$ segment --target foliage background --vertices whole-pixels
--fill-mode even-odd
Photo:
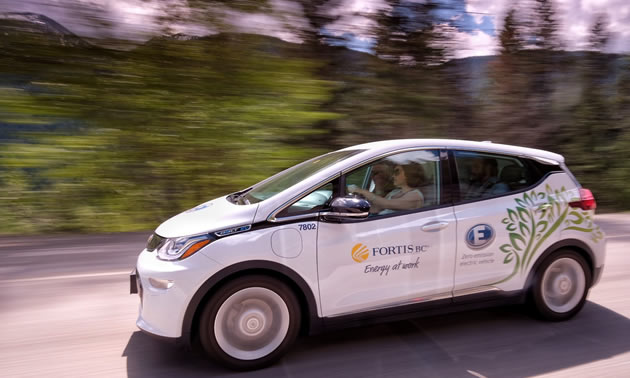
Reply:
[[[276,172],[315,155],[354,144],[380,139],[440,137],[495,141],[551,150],[565,155],[568,165],[583,185],[593,190],[600,206],[607,210],[630,210],[630,166],[625,155],[630,145],[630,57],[601,53],[607,41],[605,20],[599,18],[593,26],[590,49],[582,52],[562,51],[550,0],[537,0],[530,18],[519,18],[518,12],[508,12],[499,38],[502,50],[499,56],[455,59],[448,37],[433,13],[439,4],[391,1],[391,11],[383,11],[376,20],[373,53],[363,53],[340,47],[320,35],[323,14],[305,4],[310,27],[296,31],[304,42],[297,44],[259,35],[235,33],[212,16],[212,7],[205,1],[189,2],[215,29],[223,27],[222,33],[200,38],[169,34],[130,48],[106,48],[123,42],[86,41],[69,33],[52,33],[24,20],[0,19],[0,233],[17,234],[67,231],[104,232],[152,229],[169,217],[199,203],[248,186]]]

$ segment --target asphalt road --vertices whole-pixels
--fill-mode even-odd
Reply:
[[[277,365],[263,370],[238,374],[222,369],[198,354],[185,351],[153,339],[139,332],[135,326],[139,299],[136,295],[129,295],[128,275],[149,234],[116,234],[92,236],[14,237],[0,239],[0,377],[34,376],[39,377],[184,377],[241,375],[251,377],[450,377],[589,376],[630,377],[630,214],[598,215],[598,222],[608,235],[607,262],[602,281],[592,290],[583,311],[570,321],[558,323],[543,322],[527,316],[520,307],[490,309],[352,329],[300,339],[290,353]]]

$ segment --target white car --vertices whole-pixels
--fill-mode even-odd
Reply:
[[[546,151],[491,143],[432,139],[413,139],[376,142],[354,146],[319,156],[281,172],[245,190],[206,202],[161,223],[140,255],[131,278],[131,293],[139,292],[141,302],[137,325],[143,332],[189,344],[197,338],[207,353],[223,365],[234,369],[254,369],[268,365],[282,356],[298,336],[341,327],[504,303],[530,303],[542,317],[555,321],[570,318],[582,308],[589,289],[600,279],[605,261],[605,237],[593,220],[596,203],[590,191],[581,187],[566,167],[562,156]]]

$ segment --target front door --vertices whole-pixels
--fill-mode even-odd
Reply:
[[[363,194],[373,205],[374,213],[362,220],[343,223],[320,221],[317,236],[318,272],[322,312],[325,317],[347,314],[450,297],[452,292],[456,246],[456,224],[452,207],[444,202],[440,194],[441,177],[439,152],[435,150],[420,150],[391,155],[350,172],[344,177],[347,191]]]

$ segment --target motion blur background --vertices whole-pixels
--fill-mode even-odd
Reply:
[[[500,142],[551,150],[563,154],[579,181],[594,192],[601,209],[618,211],[630,209],[630,165],[626,154],[630,146],[630,4],[625,0],[468,0],[395,1],[391,0],[210,0],[0,0],[0,234],[57,232],[108,232],[152,229],[168,217],[207,200],[246,187],[274,173],[318,154],[366,141],[399,138],[456,138]]]

